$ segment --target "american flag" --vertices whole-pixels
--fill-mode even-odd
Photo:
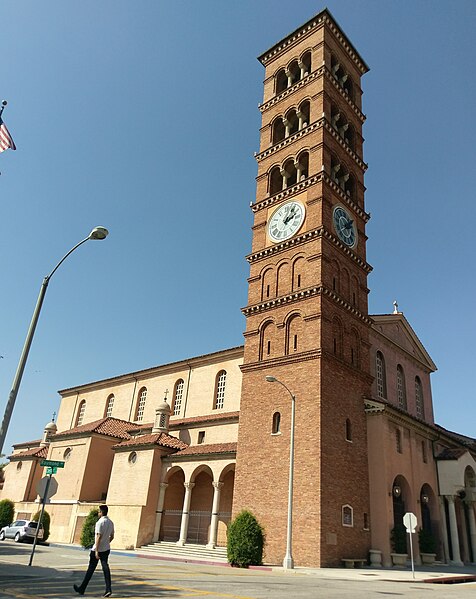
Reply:
[[[12,138],[6,126],[0,116],[0,153],[4,151],[9,148],[16,151],[16,147]]]

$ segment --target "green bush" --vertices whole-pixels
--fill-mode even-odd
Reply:
[[[84,522],[82,530],[80,539],[80,543],[83,547],[87,549],[93,547],[95,540],[95,525],[99,518],[99,509],[92,509],[89,513]]]
[[[0,528],[1,528],[10,524],[13,522],[14,518],[15,509],[13,501],[8,499],[4,499],[0,501]]]
[[[44,543],[47,540],[50,534],[50,517],[49,513],[45,510],[43,514],[42,520],[43,532],[44,530],[43,538],[41,539]],[[41,511],[37,511],[34,515],[32,519],[33,521],[38,522],[39,520],[40,515]]]
[[[244,510],[238,514],[228,527],[227,556],[228,560],[231,565],[245,568],[251,565],[261,565],[265,540],[264,530],[251,512]]]
[[[436,553],[436,540],[432,532],[423,528],[419,530],[418,534],[419,548],[421,553]]]
[[[407,533],[405,528],[403,524],[399,524],[392,529],[391,534],[391,545],[394,553],[403,554],[407,554]]]

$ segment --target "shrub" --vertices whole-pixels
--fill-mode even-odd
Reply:
[[[95,540],[95,525],[99,518],[99,509],[92,509],[89,513],[85,520],[83,525],[80,539],[80,543],[83,547],[87,549],[93,547]]]
[[[436,553],[436,540],[432,532],[426,529],[421,528],[418,533],[419,548],[421,553]]]
[[[228,527],[227,556],[228,560],[231,565],[245,568],[251,565],[261,565],[265,538],[263,529],[251,512],[244,510],[238,514]]]
[[[43,538],[41,539],[44,543],[48,538],[50,533],[50,517],[49,513],[45,510],[42,517],[42,523],[44,534],[43,533]],[[38,522],[39,520],[40,515],[41,511],[37,511],[32,518],[33,521]]]
[[[407,554],[407,533],[405,528],[403,524],[399,524],[392,529],[390,538],[392,547],[394,553],[403,554]]]
[[[14,503],[9,499],[4,499],[0,501],[0,528],[1,528],[10,524],[13,522],[15,510]]]

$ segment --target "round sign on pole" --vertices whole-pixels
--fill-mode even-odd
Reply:
[[[44,476],[38,483],[36,489],[39,496],[43,499],[44,497],[48,481],[50,477]],[[58,484],[56,480],[57,479],[51,478],[50,483],[48,487],[48,491],[46,499],[48,499],[54,495],[55,495],[58,489]]]
[[[411,513],[412,512],[408,512],[404,515],[403,519],[403,523],[408,533],[412,533],[416,532],[416,528],[418,523],[415,514]]]

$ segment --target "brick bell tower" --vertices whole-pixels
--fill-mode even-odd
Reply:
[[[341,558],[366,557],[370,546],[369,498],[366,423],[363,398],[370,395],[368,295],[365,226],[369,218],[364,206],[364,174],[361,99],[360,79],[369,69],[327,9],[323,11],[260,56],[265,72],[258,166],[256,202],[252,206],[254,217],[252,251],[247,258],[250,265],[248,305],[243,309],[246,319],[242,393],[233,513],[250,508],[265,528],[267,540],[265,558],[268,562],[281,563],[285,554],[291,406],[290,396],[282,386],[264,381],[270,374],[286,385],[296,398],[293,528],[293,555],[296,565],[323,566],[340,565]]]

